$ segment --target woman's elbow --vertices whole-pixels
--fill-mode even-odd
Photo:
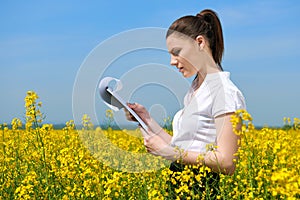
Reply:
[[[233,175],[233,174],[235,171],[236,166],[234,161],[232,160],[228,160],[223,162],[222,162],[220,166],[220,172],[227,175]]]
[[[235,171],[236,168],[235,157],[229,156],[227,156],[219,152],[215,154],[214,153],[214,158],[213,160],[210,156],[210,159],[206,159],[205,162],[213,171],[224,174],[228,175],[232,175]]]

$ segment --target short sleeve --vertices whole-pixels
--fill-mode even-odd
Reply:
[[[234,112],[240,109],[246,109],[246,106],[244,97],[242,93],[235,87],[225,88],[227,87],[220,87],[220,88],[214,97],[212,108],[212,115],[214,118],[220,115],[227,113]]]

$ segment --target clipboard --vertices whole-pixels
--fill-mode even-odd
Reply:
[[[128,106],[124,100],[115,92],[110,89],[111,88],[107,87],[106,90],[109,94],[111,94],[114,99],[118,101],[123,107],[124,108],[130,112],[134,118],[135,118],[145,131],[147,131],[148,128],[144,121],[138,116],[134,110],[129,107]],[[113,99],[112,101],[114,101]]]
[[[115,80],[116,82],[120,84],[120,81],[114,78],[110,77],[105,77],[107,78],[102,79],[99,85],[99,92],[101,97],[106,104],[110,107],[120,109],[124,108],[124,109],[128,110],[141,126],[147,133],[148,128],[144,121],[138,116],[134,110],[130,108],[120,95],[115,91],[111,89],[108,85],[108,84],[111,80]]]

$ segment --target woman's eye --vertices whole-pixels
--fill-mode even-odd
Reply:
[[[172,51],[172,53],[174,56],[178,56],[180,52],[180,49],[176,49]]]

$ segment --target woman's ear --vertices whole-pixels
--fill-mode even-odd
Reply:
[[[205,40],[203,36],[201,35],[200,35],[196,37],[196,42],[197,42],[200,49],[201,50],[203,50],[205,45]]]

